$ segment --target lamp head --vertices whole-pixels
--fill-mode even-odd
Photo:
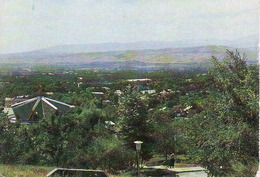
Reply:
[[[141,150],[141,144],[144,142],[140,141],[134,141],[134,142],[136,145],[136,150],[139,151]]]

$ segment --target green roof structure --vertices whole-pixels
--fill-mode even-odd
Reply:
[[[72,108],[74,108],[74,106],[55,100],[43,96],[39,96],[34,98],[24,101],[11,105],[12,108],[16,117],[16,120],[20,122],[36,121],[43,118],[47,118],[50,117],[55,114],[64,113],[68,111]]]

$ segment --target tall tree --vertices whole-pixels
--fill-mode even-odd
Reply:
[[[244,54],[242,56],[237,52],[227,51],[227,56],[221,61],[214,57],[212,59],[214,66],[210,73],[214,82],[209,92],[208,98],[204,107],[204,111],[194,116],[187,126],[185,137],[189,145],[189,149],[191,157],[202,165],[206,166],[212,175],[221,176],[221,175],[228,176],[234,175],[243,176],[255,176],[255,172],[258,159],[258,117],[259,113],[258,108],[259,89],[258,72],[258,66],[254,65],[247,65],[247,60]],[[241,168],[242,166],[248,168]]]
[[[153,130],[152,123],[149,117],[148,116],[148,111],[149,109],[147,100],[139,93],[134,91],[134,92],[128,94],[120,98],[119,103],[118,113],[120,120],[118,125],[121,132],[128,144],[128,146],[134,148],[134,141],[139,140],[143,141],[144,143],[142,146],[142,157],[145,161],[152,157],[152,154],[153,148],[151,148],[154,143],[152,142],[154,141],[152,135]]]

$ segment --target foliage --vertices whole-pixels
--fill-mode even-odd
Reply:
[[[128,150],[124,143],[115,136],[103,136],[97,138],[93,140],[91,144],[88,148],[87,150],[88,154],[86,158],[86,160],[90,162],[90,166],[93,168],[97,168],[108,169],[115,172],[125,168],[129,166],[134,163],[135,156],[135,152],[132,150]]]
[[[245,55],[241,57],[238,52],[227,51],[227,57],[221,62],[213,56],[214,69],[210,71],[212,78],[215,83],[210,90],[207,101],[205,103],[203,111],[196,115],[187,123],[184,138],[189,147],[190,155],[194,160],[207,167],[211,174],[215,176],[228,176],[237,172],[237,170],[233,168],[238,165],[247,166],[255,162],[258,158],[258,99],[259,95],[258,84],[258,71],[257,66],[251,65],[247,67]],[[243,174],[239,173],[238,176],[248,176],[246,169]]]
[[[131,94],[126,95],[119,100],[120,104],[119,102],[120,107],[118,108],[119,122],[119,128],[121,133],[124,137],[125,141],[126,140],[129,147],[135,148],[134,141],[135,141],[139,140],[144,142],[142,149],[142,153],[141,155],[144,161],[152,157],[153,148],[151,148],[153,145],[152,131],[153,131],[152,125],[149,117],[148,116],[148,111],[149,107],[148,107],[145,99],[142,99],[138,93],[134,91],[135,92],[129,93]]]
[[[208,168],[211,175],[220,176],[252,176],[256,169],[258,153],[257,139],[258,127],[258,70],[256,65],[247,65],[245,58],[240,56],[238,52],[227,51],[227,57],[220,61],[213,56],[214,68],[207,73],[201,69],[191,69],[177,70],[163,69],[151,72],[145,72],[137,70],[96,71],[87,69],[77,70],[68,70],[64,74],[62,69],[49,66],[35,67],[32,72],[25,76],[17,74],[1,75],[0,80],[6,83],[0,84],[0,109],[4,102],[4,98],[27,94],[29,98],[39,95],[44,95],[44,92],[55,92],[48,97],[76,106],[70,113],[50,117],[28,125],[23,123],[10,124],[7,114],[0,114],[0,141],[1,147],[0,162],[7,164],[21,164],[48,165],[66,167],[104,169],[114,173],[125,170],[135,173],[133,169],[135,162],[135,149],[134,140],[143,140],[141,155],[144,164],[154,156],[164,155],[167,163],[167,157],[170,153],[189,154],[189,162],[199,164]],[[139,79],[144,78],[152,79],[147,82],[130,82],[126,79]],[[141,94],[140,90],[154,89],[157,93],[149,94]],[[178,111],[185,112],[188,116],[180,117],[176,116]],[[123,91],[123,95],[116,95],[115,90]],[[93,94],[92,92],[104,92],[103,96]],[[53,72],[54,75],[50,75],[45,72]],[[185,110],[188,106],[189,110]]]
[[[34,177],[40,177],[45,176],[49,172],[55,168],[55,167],[36,166],[26,165],[6,165],[0,164],[0,175],[2,175],[6,177],[15,177],[19,176]]]
[[[123,141],[114,136],[105,128],[103,123],[100,119],[100,113],[96,112],[93,116],[93,111],[81,111],[81,113],[78,117],[75,113],[80,111],[75,109],[75,112],[65,115],[42,119],[37,123],[33,123],[29,125],[25,124],[8,124],[8,129],[4,129],[5,123],[9,122],[6,117],[1,117],[1,126],[2,128],[0,141],[2,145],[1,154],[1,161],[7,163],[35,164],[44,165],[54,165],[62,167],[89,168],[95,168],[110,169],[111,171],[123,168],[129,167],[129,162],[133,161],[133,155],[132,151],[127,150]],[[108,160],[114,158],[113,163]],[[94,119],[98,119],[98,121],[91,121]]]

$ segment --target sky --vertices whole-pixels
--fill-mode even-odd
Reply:
[[[251,35],[259,34],[259,0],[184,0],[132,0],[0,0],[0,53],[11,53],[28,51],[60,45],[71,44],[84,44],[114,42],[118,42],[125,43],[143,41],[170,41],[193,40],[231,40]]]

